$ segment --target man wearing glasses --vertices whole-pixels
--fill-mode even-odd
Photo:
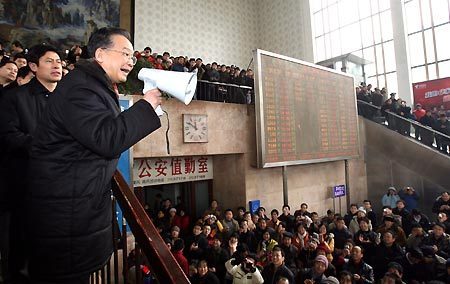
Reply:
[[[116,28],[102,28],[92,35],[88,44],[88,50],[92,58],[79,64],[58,85],[53,98],[48,104],[36,129],[32,148],[29,175],[29,193],[27,197],[27,225],[29,241],[29,272],[32,283],[88,283],[89,274],[103,267],[112,253],[111,222],[111,179],[116,168],[119,155],[131,146],[160,127],[160,121],[154,110],[161,102],[161,93],[156,89],[146,92],[141,100],[121,114],[115,85],[126,81],[127,77],[136,62],[128,31]]]

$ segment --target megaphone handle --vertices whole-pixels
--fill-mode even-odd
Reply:
[[[158,105],[155,110],[155,111],[158,116],[161,116],[165,113],[164,112],[161,107],[162,106]]]
[[[152,80],[148,79],[145,79],[144,82],[144,86],[143,93],[145,93],[150,90],[152,89],[156,89],[157,87],[156,82]],[[158,116],[162,116],[164,113],[160,105],[158,105],[155,109],[155,111]]]

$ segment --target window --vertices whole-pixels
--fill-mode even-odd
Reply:
[[[383,54],[382,45],[380,44],[375,47],[376,49],[376,58],[377,70],[378,74],[380,74],[384,73]]]
[[[329,20],[330,30],[335,30],[339,28],[339,16],[338,11],[337,4],[332,4],[328,9]]]
[[[370,0],[359,0],[358,2],[360,17],[362,19],[369,17],[371,15]]]
[[[433,30],[429,29],[425,31],[424,30],[425,42],[426,53],[427,59],[427,63],[432,63],[436,61],[434,48],[432,31]]]
[[[332,49],[331,55],[332,57],[336,57],[337,56],[342,55],[341,48],[341,46],[340,33],[338,29],[330,34],[331,46],[331,51]]]
[[[409,47],[413,81],[416,82],[446,77],[445,72],[448,77],[448,71],[441,69],[449,66],[446,60],[450,59],[450,50],[448,47],[448,36],[450,32],[450,4],[448,0],[405,0],[405,17],[407,21]],[[436,61],[444,61],[443,64],[439,63],[436,65]],[[435,67],[438,66],[438,73]]]
[[[342,27],[343,26],[352,23],[358,20],[358,8],[357,1],[353,0],[343,0],[338,2],[339,4],[339,21]]]
[[[366,65],[365,64],[364,69],[366,78],[368,78],[370,76],[374,76],[376,73],[375,63],[371,63]]]
[[[379,15],[377,14],[372,17],[373,25],[373,32],[375,43],[376,44],[381,42],[381,37],[380,22]]]
[[[411,66],[415,66],[424,64],[425,62],[423,50],[423,44],[422,33],[420,32],[409,36],[409,51]]]
[[[428,75],[429,73],[428,80],[432,80],[437,79],[436,68],[436,64],[429,64],[431,65],[427,65],[428,69]]]
[[[391,93],[393,92],[398,93],[398,89],[397,76],[396,72],[392,72],[394,73],[390,73],[386,74],[386,86],[390,94]],[[399,94],[399,96],[402,96],[402,94]]]
[[[326,51],[325,56],[326,58],[330,58],[333,57],[332,54],[331,45],[330,34],[326,34],[325,37],[325,49]],[[337,44],[336,42],[335,45]]]
[[[363,58],[371,62],[372,63],[370,63],[363,68],[365,68],[366,78],[370,76],[376,75],[375,62],[374,47],[370,47],[370,48],[363,49]]]
[[[439,77],[441,78],[450,77],[450,60],[449,60],[442,62],[438,63],[439,73]]]
[[[328,33],[330,30],[329,17],[328,10],[326,7],[325,10],[324,8],[322,12],[323,22],[323,27],[324,33]]]
[[[318,11],[322,8],[322,4],[320,0],[316,0],[314,1],[310,1],[311,8],[313,13],[317,12]]]
[[[412,79],[413,83],[418,82],[427,81],[426,74],[425,66],[420,66],[422,67],[416,67],[411,69],[412,73]]]
[[[373,34],[371,18],[368,18],[361,21],[361,27],[362,43],[363,47],[367,47],[368,46],[373,45]]]
[[[353,51],[352,54],[357,56],[361,58],[363,58],[363,55],[362,50],[356,50],[358,51]]]
[[[425,29],[429,28],[432,26],[431,19],[430,3],[429,0],[421,0],[420,5],[421,3],[421,8],[423,27]]]
[[[371,4],[372,16],[374,13],[378,13],[379,11],[378,0],[371,0]]]
[[[383,41],[389,40],[393,39],[393,34],[392,25],[386,24],[384,23],[389,23],[391,20],[391,12],[389,9],[388,11],[382,12],[380,15],[381,26],[381,30]]]
[[[419,5],[419,0],[413,0],[411,1],[406,3],[405,6],[405,10],[407,26],[407,31],[408,33],[412,33],[421,30],[420,10]]]
[[[384,54],[385,62],[386,72],[391,72],[396,70],[396,63],[395,58],[394,43],[392,39],[391,41],[387,42],[384,43]]]
[[[322,36],[317,38],[316,39],[316,50],[318,58],[317,59],[318,61],[322,61],[326,59],[325,54],[325,49],[324,36]]]
[[[361,41],[360,26],[357,22],[353,24],[349,25],[341,29],[342,47],[342,53],[345,54],[350,53],[360,48],[361,44]]]
[[[324,33],[324,30],[322,18],[322,13],[316,13],[315,15],[314,13],[315,30],[316,34],[321,35]]]
[[[375,85],[380,87],[381,85],[381,88],[387,86],[386,82],[385,77],[383,74],[382,76],[378,76],[378,83],[379,84]]]
[[[379,6],[379,11],[382,12],[390,9],[390,1],[379,0],[381,1],[378,2]]]
[[[375,76],[371,77],[368,77],[366,81],[367,84],[372,84],[372,86],[380,86],[377,81],[377,77]],[[380,89],[382,88],[381,86]]]
[[[328,6],[338,2],[338,0],[323,0],[321,1],[327,2],[327,4]],[[319,0],[317,0],[319,1],[321,0]]]
[[[321,61],[342,55],[350,53],[368,60],[370,63],[364,67],[365,77],[367,81],[372,81],[374,86],[385,85],[387,78],[385,72],[394,74],[389,76],[390,80],[396,80],[395,68],[396,69],[391,12],[390,9],[390,1],[384,0],[310,0],[312,10],[314,15],[316,54],[316,61]]]
[[[434,25],[437,25],[448,22],[450,21],[449,14],[449,5],[448,0],[432,0],[431,3],[432,12]]]
[[[437,59],[438,61],[445,60],[450,58],[449,38],[450,32],[450,24],[445,24],[447,25],[440,26],[435,28],[436,45],[437,53]]]

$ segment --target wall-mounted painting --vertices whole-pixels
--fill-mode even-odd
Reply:
[[[75,45],[86,45],[90,35],[97,29],[106,26],[119,26],[119,12],[120,0],[0,0],[0,39],[7,48],[12,41],[18,40],[26,47],[43,42],[54,45],[62,51]]]

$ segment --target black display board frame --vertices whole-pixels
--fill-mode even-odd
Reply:
[[[276,167],[334,161],[358,158],[360,154],[359,130],[356,98],[354,88],[354,76],[300,60],[259,49],[254,52],[255,72],[255,95],[257,158],[257,167],[262,168]],[[262,65],[265,58],[279,60],[281,64],[299,64],[299,69],[308,69],[317,74],[323,80],[324,76],[328,76],[332,79],[338,79],[338,86],[343,86],[345,97],[341,96],[345,101],[345,109],[339,109],[343,102],[338,103],[337,116],[347,116],[341,120],[347,123],[345,130],[338,127],[331,129],[325,129],[322,122],[319,138],[320,146],[324,149],[331,149],[331,141],[333,141],[333,151],[308,153],[300,145],[302,140],[298,138],[300,132],[313,134],[318,129],[310,126],[311,121],[303,121],[297,126],[290,126],[291,137],[286,136],[278,137],[281,128],[287,129],[283,122],[287,120],[283,115],[292,116],[288,110],[284,112],[273,106],[269,110],[267,106],[267,100],[279,100],[275,88],[284,82],[288,82],[288,88],[294,91],[294,97],[286,96],[289,90],[284,89],[285,95],[285,108],[292,108],[292,104],[286,100],[301,102],[300,95],[295,100],[297,86],[302,90],[300,85],[310,83],[297,80],[295,84],[283,77],[278,78],[268,85]],[[274,150],[272,141],[279,139],[287,143],[278,147],[277,153],[282,154],[273,154]],[[331,115],[325,113],[320,119],[333,122],[333,118],[324,116]],[[334,93],[330,92],[330,101],[339,100]],[[310,139],[312,147],[319,147],[314,139]],[[328,133],[332,133],[333,140],[327,141],[324,136],[329,137]],[[285,154],[283,149],[291,150],[292,154]],[[272,92],[266,91],[265,88],[270,89],[273,84]],[[346,150],[338,151],[339,145]],[[291,148],[296,148],[295,157]],[[290,142],[286,142],[286,138],[291,138]],[[281,73],[283,70],[271,71]],[[327,100],[319,102],[326,104]],[[317,99],[310,95],[310,99]],[[275,135],[269,131],[276,131]],[[280,159],[273,159],[278,155]],[[341,139],[338,144],[336,139]],[[282,148],[285,144],[289,147]],[[302,74],[300,72],[293,75]],[[278,116],[272,112],[277,112]],[[271,93],[271,97],[267,96]]]

